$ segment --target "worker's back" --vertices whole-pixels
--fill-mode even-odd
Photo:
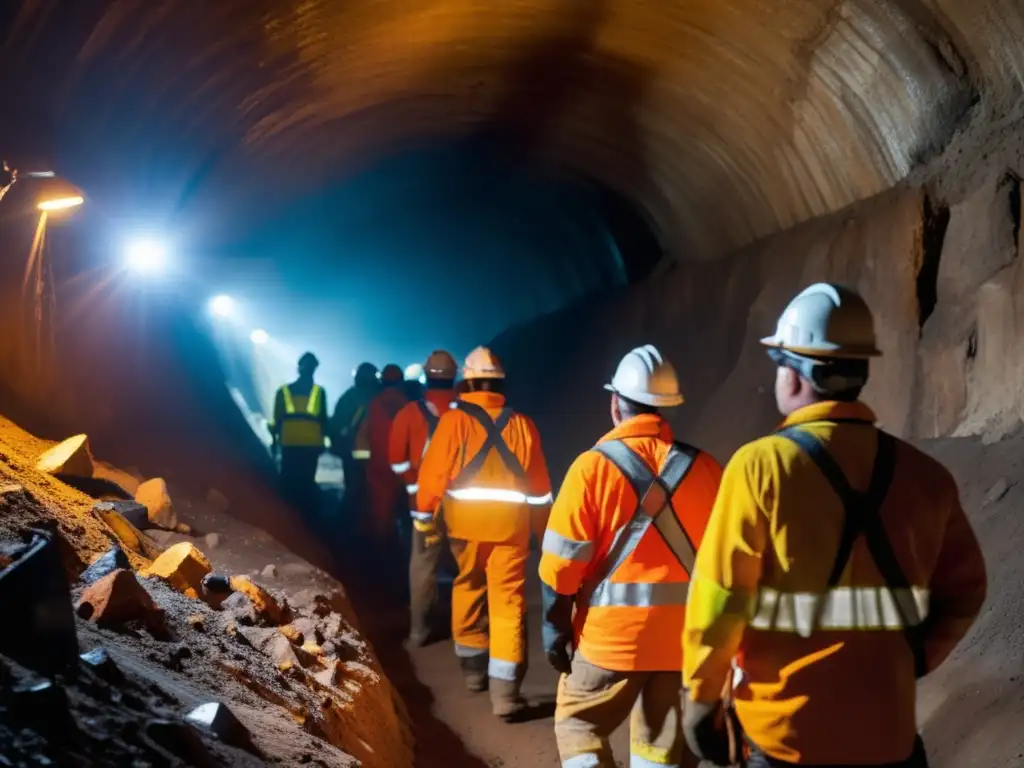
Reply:
[[[279,440],[282,448],[305,447],[322,448],[327,417],[326,410],[326,395],[321,387],[309,379],[300,379],[276,390],[274,422],[279,430]]]
[[[742,639],[738,661],[743,678],[735,693],[736,708],[748,736],[767,754],[784,761],[829,764],[878,764],[905,758],[915,737],[915,657],[907,638],[925,626],[922,673],[939,665],[974,619],[984,595],[985,569],[976,540],[960,504],[954,480],[944,467],[908,443],[886,436],[892,451],[890,484],[878,511],[882,531],[905,583],[892,584],[890,559],[879,554],[877,536],[857,535],[833,589],[826,588],[836,564],[846,515],[839,495],[808,452],[783,431],[743,446],[727,467],[718,501],[724,515],[742,515],[745,524],[710,528],[697,562],[697,572],[711,584],[758,582],[757,604]],[[880,439],[869,409],[858,403],[823,403],[796,411],[786,422],[821,443],[853,491],[864,494],[880,469],[875,461]],[[869,505],[850,516],[855,526],[874,519]],[[731,540],[728,531],[744,530],[744,540]],[[701,607],[715,601],[705,594]],[[688,630],[696,629],[692,610]]]
[[[452,389],[427,389],[422,399],[411,401],[405,404],[394,419],[391,431],[389,457],[393,469],[398,475],[410,470],[415,478],[428,444],[442,415],[448,411],[456,397]]]
[[[508,408],[503,395],[481,390],[463,395],[456,406],[442,415],[421,467],[419,481],[421,509],[435,509],[439,501],[443,504],[445,521],[451,538],[485,542],[525,544],[530,537],[530,506],[545,506],[550,503],[550,483],[536,427],[529,418]]]
[[[681,644],[687,589],[695,551],[703,536],[721,478],[722,468],[711,455],[674,442],[670,426],[659,414],[632,417],[605,435],[594,449],[579,456],[568,471],[550,517],[539,571],[544,582],[561,594],[577,594],[575,622],[576,646],[588,661],[606,670],[665,671],[681,669]],[[633,546],[626,534],[647,494],[643,512],[655,519]],[[658,477],[675,485],[669,497],[663,485],[651,483]],[[628,477],[634,457],[644,466],[631,472],[644,478]],[[679,526],[660,517],[674,514]]]
[[[368,470],[371,474],[393,477],[388,458],[391,429],[394,420],[407,401],[403,391],[400,386],[391,386],[383,389],[373,398],[369,405],[367,421],[370,449],[370,456]]]

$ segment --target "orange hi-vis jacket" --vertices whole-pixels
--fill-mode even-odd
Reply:
[[[732,679],[734,708],[748,738],[769,756],[786,762],[834,765],[899,763],[909,756],[914,746],[916,678],[938,667],[971,626],[986,596],[986,571],[980,547],[961,506],[955,481],[945,467],[914,447],[874,428],[874,413],[861,403],[822,402],[794,411],[776,433],[743,446],[729,462],[697,561],[687,609],[684,637],[684,684],[692,701],[716,702]]]
[[[490,392],[475,392],[462,395],[455,406],[442,415],[423,460],[418,479],[417,510],[436,515],[441,505],[448,534],[452,539],[528,547],[531,530],[541,532],[552,500],[550,481],[538,431],[532,420],[506,406],[504,396]]]
[[[395,418],[408,401],[401,387],[388,387],[376,394],[370,403],[367,417],[369,433],[370,455],[367,467],[368,473],[382,479],[395,480],[388,458],[391,429]]]
[[[456,397],[454,389],[426,389],[423,399],[407,403],[397,415],[392,425],[389,444],[389,459],[392,469],[405,485],[409,497],[410,513],[415,527],[422,532],[428,532],[433,524],[433,513],[418,511],[416,506],[417,482],[420,465],[435,431],[441,415],[449,410]]]
[[[700,545],[722,474],[721,465],[709,454],[675,442],[670,426],[660,415],[646,414],[627,420],[602,437],[594,449],[579,456],[569,469],[551,513],[543,542],[539,577],[560,595],[577,595],[574,622],[577,649],[588,662],[613,671],[680,671],[682,664],[681,636],[688,589],[696,549]]]

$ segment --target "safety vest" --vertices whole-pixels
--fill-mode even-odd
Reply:
[[[513,416],[513,410],[505,406],[493,421],[485,409],[474,403],[458,401],[456,407],[477,421],[485,431],[485,440],[478,453],[467,461],[463,450],[463,468],[448,487],[443,504],[443,515],[450,536],[455,539],[502,544],[528,544],[530,533],[529,499],[526,492],[527,480],[526,471],[505,440],[502,434]]]
[[[912,586],[904,574],[887,536],[880,514],[894,471],[895,439],[879,429],[877,451],[869,487],[866,492],[858,492],[851,487],[842,470],[823,444],[808,431],[792,426],[775,433],[794,442],[818,467],[842,502],[844,517],[840,541],[826,587],[821,593],[782,593],[763,586],[759,591],[756,612],[750,623],[751,628],[763,631],[790,632],[808,638],[816,629],[838,631],[902,631],[912,652],[918,677],[926,672],[924,645],[921,629],[929,608],[927,591]],[[885,588],[838,587],[849,563],[854,545],[862,534],[868,550],[885,584]]]
[[[421,459],[425,455],[440,419],[433,404],[420,399],[415,401],[418,409],[427,426],[427,436],[421,454]],[[406,489],[409,499],[409,512],[414,524],[426,525],[433,522],[433,514],[418,511],[416,501],[419,483],[413,482],[406,485]],[[392,465],[392,468],[398,475],[413,469],[411,460],[398,465]]]
[[[281,390],[284,407],[284,414],[280,428],[280,444],[283,448],[292,447],[323,447],[324,437],[320,414],[321,403],[323,396],[321,386],[314,384],[308,396],[298,395],[293,396],[288,385],[281,386]]]
[[[371,455],[369,435],[369,427],[367,418],[368,412],[368,404],[361,404],[356,410],[350,422],[348,434],[352,436],[352,444],[351,455],[353,459],[362,460],[368,460]]]
[[[697,455],[697,449],[678,442],[674,443],[656,476],[649,466],[622,440],[610,440],[599,444],[593,448],[616,466],[632,488],[638,500],[637,507],[629,521],[617,531],[607,555],[585,584],[578,605],[587,609],[604,608],[649,608],[657,606],[685,606],[689,580],[696,556],[696,551],[673,506],[672,498],[684,481]],[[682,568],[686,579],[636,579],[636,570],[631,581],[623,578],[618,574],[637,549],[643,539],[649,536],[659,537]],[[664,563],[650,563],[658,567]]]

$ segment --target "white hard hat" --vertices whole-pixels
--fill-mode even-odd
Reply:
[[[457,365],[452,355],[446,351],[442,350],[435,350],[428,358],[424,367],[425,373],[428,379],[454,379],[457,374]]]
[[[761,339],[763,345],[799,355],[818,357],[848,359],[863,359],[881,355],[876,345],[872,314],[863,298],[853,290],[835,284],[817,283],[805,289],[791,301],[779,318],[775,335]]]
[[[611,383],[605,385],[605,389],[635,402],[658,407],[667,407],[676,406],[684,402],[674,368],[653,345],[644,345],[629,352],[620,362]]]
[[[475,349],[467,356],[463,369],[463,377],[468,380],[475,379],[505,379],[505,373],[501,361],[491,350],[486,347],[480,346]]]

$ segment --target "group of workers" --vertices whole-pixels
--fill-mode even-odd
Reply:
[[[630,767],[695,766],[700,758],[721,766],[877,766],[923,768],[928,762],[915,723],[915,681],[939,666],[970,628],[986,597],[985,563],[949,472],[934,459],[876,427],[876,416],[860,399],[877,348],[872,313],[860,295],[839,285],[818,282],[794,297],[763,344],[776,367],[775,398],[783,419],[777,430],[740,448],[724,468],[708,453],[677,440],[663,412],[684,402],[674,368],[653,345],[636,348],[623,358],[609,384],[612,430],[571,464],[555,501],[535,423],[505,404],[503,364],[486,348],[477,348],[464,362],[465,393],[454,391],[455,360],[439,351],[426,363],[427,389],[421,399],[400,402],[375,393],[368,406],[393,415],[387,443],[358,450],[386,451],[388,470],[406,486],[414,534],[410,563],[411,642],[426,642],[438,553],[446,538],[459,566],[452,593],[453,647],[470,691],[489,690],[493,713],[513,722],[527,706],[519,691],[526,669],[526,579],[531,535],[541,542],[542,638],[548,661],[560,674],[554,728],[563,768],[615,766],[608,737],[630,717]],[[284,397],[283,411],[325,425],[315,391],[302,378]]]

